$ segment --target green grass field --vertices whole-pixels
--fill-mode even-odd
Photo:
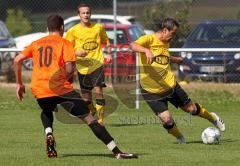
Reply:
[[[0,165],[78,165],[85,166],[94,165],[98,166],[123,165],[147,165],[178,166],[182,165],[187,166],[193,166],[201,165],[208,166],[216,165],[221,166],[232,165],[239,165],[239,150],[240,144],[239,123],[240,113],[239,109],[240,103],[239,86],[226,86],[226,90],[218,90],[221,88],[208,86],[197,88],[186,87],[186,88],[193,100],[203,104],[210,110],[217,112],[226,123],[226,132],[222,135],[220,145],[204,145],[200,138],[202,130],[212,125],[205,120],[196,117],[192,117],[170,106],[170,108],[180,129],[184,134],[188,143],[185,145],[176,144],[176,140],[166,132],[145,103],[141,102],[141,110],[129,109],[122,104],[120,104],[117,110],[107,118],[105,122],[107,128],[114,137],[120,148],[125,151],[139,154],[139,159],[127,160],[116,160],[107,149],[91,132],[86,125],[68,124],[64,124],[55,119],[55,136],[57,143],[58,159],[50,159],[46,158],[44,142],[44,135],[40,118],[40,110],[28,89],[23,103],[19,103],[15,96],[15,87],[12,86],[8,87],[0,87],[0,150]],[[112,94],[111,90],[107,89],[107,94]]]

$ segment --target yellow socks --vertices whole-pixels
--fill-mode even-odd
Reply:
[[[89,109],[91,114],[94,116],[96,112],[96,108],[94,106],[92,102],[91,103],[87,105],[88,109]]]
[[[103,124],[103,120],[104,116],[103,117],[104,106],[102,105],[96,104],[96,106],[95,108],[92,102],[91,103],[87,105],[88,109],[89,109],[91,114],[94,116],[96,113],[97,111],[98,121],[99,123]]]
[[[96,109],[98,116],[98,122],[101,124],[103,124],[104,112],[104,105],[102,105],[96,104]]]
[[[98,122],[101,124],[103,124],[104,113],[105,99],[103,98],[97,98],[96,101],[96,110],[98,114]]]
[[[199,104],[198,103],[199,107],[200,108],[196,108],[199,109],[198,117],[199,116],[203,118],[208,120],[213,123],[216,119],[216,117],[214,116],[203,107]],[[198,107],[197,104],[196,106]]]
[[[172,123],[174,124],[167,126],[169,125],[163,125],[163,126],[168,132],[168,133],[173,135],[174,137],[179,138],[181,135],[182,137],[182,135],[177,127],[175,123]]]

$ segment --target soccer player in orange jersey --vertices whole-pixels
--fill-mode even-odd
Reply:
[[[93,23],[90,21],[91,13],[91,9],[89,5],[85,4],[80,4],[78,8],[78,14],[80,18],[80,23],[75,25],[67,31],[65,38],[73,44],[75,53],[77,56],[77,66],[80,86],[83,97],[88,106],[93,114],[94,114],[96,108],[98,115],[98,122],[102,124],[103,122],[103,115],[104,111],[105,101],[103,94],[103,87],[105,87],[105,79],[103,67],[104,63],[104,58],[101,46],[102,44],[106,44],[107,52],[106,60],[110,62],[112,58],[111,53],[111,49],[109,40],[107,36],[104,28],[102,24],[97,23]],[[92,100],[92,89],[95,93],[96,103],[95,108],[94,107]]]
[[[31,85],[31,89],[36,98],[38,103],[42,110],[41,115],[42,124],[43,124],[46,136],[46,145],[48,157],[52,158],[57,157],[57,153],[55,149],[55,141],[53,135],[53,112],[56,108],[58,104],[71,103],[71,109],[68,109],[69,113],[80,118],[82,120],[88,125],[97,138],[99,138],[113,153],[117,159],[123,159],[136,158],[137,156],[133,154],[122,153],[116,145],[112,137],[105,128],[105,127],[99,124],[97,120],[93,117],[85,103],[81,98],[81,97],[73,88],[71,81],[71,77],[74,72],[76,59],[72,45],[70,42],[62,38],[64,30],[64,23],[62,17],[57,15],[50,15],[47,20],[47,24],[49,35],[34,42],[19,54],[14,60],[14,66],[17,83],[17,98],[21,101],[23,101],[23,95],[25,92],[25,87],[22,81],[21,69],[23,60],[30,58],[32,58],[34,65],[32,73]]]

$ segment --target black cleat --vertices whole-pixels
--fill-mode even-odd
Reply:
[[[139,157],[135,154],[125,153],[119,153],[115,155],[116,159],[130,159],[137,158]]]
[[[52,134],[49,134],[46,139],[46,149],[48,158],[56,158],[57,157],[57,153],[55,149],[55,142],[54,138]]]

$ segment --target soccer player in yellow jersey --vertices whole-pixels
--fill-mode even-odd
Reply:
[[[171,18],[166,18],[157,25],[158,30],[155,34],[147,35],[141,37],[130,45],[133,51],[140,52],[139,65],[140,63],[140,83],[143,97],[151,108],[155,113],[159,117],[163,123],[163,127],[171,134],[177,139],[178,143],[182,144],[186,143],[184,137],[177,127],[168,109],[168,102],[172,103],[176,108],[180,108],[184,111],[193,115],[199,116],[208,120],[212,123],[218,128],[222,131],[225,131],[225,125],[223,121],[215,114],[217,113],[209,112],[203,107],[197,103],[193,103],[184,90],[180,86],[175,79],[173,72],[171,71],[170,62],[172,60],[178,63],[179,59],[171,59],[168,49],[170,40],[176,35],[179,25],[177,21]]]
[[[99,123],[103,124],[103,113],[104,109],[105,101],[103,94],[103,87],[106,87],[105,83],[105,79],[103,66],[104,62],[104,58],[101,46],[102,44],[106,44],[107,52],[106,60],[110,62],[112,58],[110,44],[104,28],[102,24],[97,23],[93,23],[90,21],[91,13],[91,8],[86,4],[80,4],[78,8],[78,14],[80,18],[80,23],[74,26],[68,30],[66,35],[66,39],[72,42],[78,60],[77,63],[78,74],[79,78],[80,86],[83,98],[87,104],[93,114],[94,114],[96,108],[98,115],[98,119]],[[95,92],[96,103],[96,107],[93,106],[92,99],[92,92],[93,88]]]

